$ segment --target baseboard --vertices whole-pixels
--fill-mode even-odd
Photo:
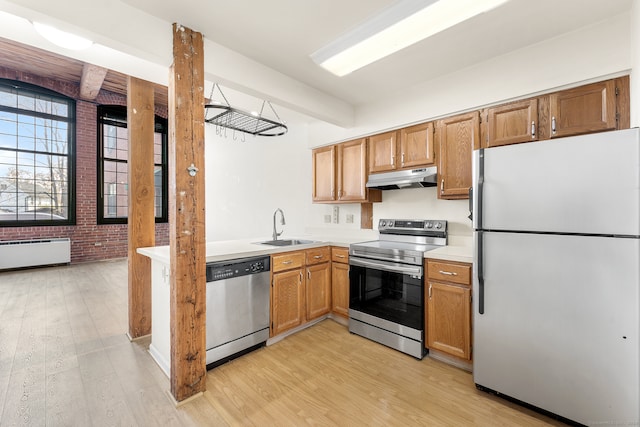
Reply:
[[[440,361],[459,368],[472,373],[473,367],[473,363],[469,361],[465,361],[438,351],[430,349],[427,357]]]

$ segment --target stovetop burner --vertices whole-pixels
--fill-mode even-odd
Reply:
[[[380,219],[378,229],[380,233],[379,240],[350,244],[350,256],[419,265],[423,264],[424,252],[447,245],[447,220],[416,220],[394,219]]]

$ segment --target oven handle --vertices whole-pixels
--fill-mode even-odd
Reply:
[[[420,266],[411,266],[388,262],[382,261],[375,261],[362,259],[358,258],[350,257],[349,264],[355,266],[357,266],[379,270],[399,273],[417,276],[423,276],[423,268]]]

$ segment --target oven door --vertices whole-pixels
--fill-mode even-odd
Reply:
[[[350,257],[350,268],[349,272],[350,288],[350,299],[349,308],[366,314],[421,331],[424,331],[424,315],[423,304],[424,300],[423,267],[377,260]]]

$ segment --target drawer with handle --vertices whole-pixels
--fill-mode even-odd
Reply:
[[[330,261],[331,256],[330,255],[330,248],[327,246],[323,247],[311,249],[306,250],[306,265],[312,265],[322,263]]]
[[[466,285],[471,285],[471,265],[466,263],[459,263],[434,260],[427,260],[427,275],[429,279],[456,283]]]
[[[272,255],[272,265],[271,267],[273,272],[283,271],[295,268],[299,268],[305,265],[305,253],[301,251],[297,252],[289,252],[280,254]]]
[[[332,247],[331,254],[331,258],[333,262],[342,263],[348,263],[349,260],[348,255],[349,257],[348,252],[349,252],[348,248],[336,247]]]

